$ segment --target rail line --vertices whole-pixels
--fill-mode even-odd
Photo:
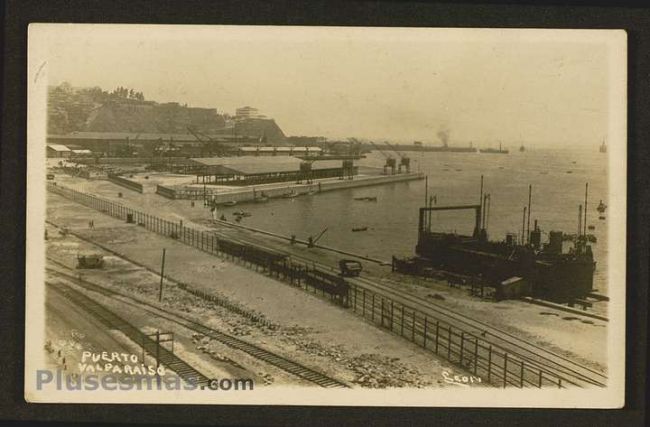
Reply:
[[[157,360],[165,366],[175,372],[184,380],[191,381],[199,386],[206,386],[209,382],[209,378],[168,350],[162,346],[158,345],[154,340],[142,332],[124,319],[105,307],[99,304],[90,298],[69,286],[59,283],[48,281],[47,284],[51,289],[65,297],[104,323],[107,327],[121,331],[135,343],[144,345],[145,348],[156,348]],[[151,350],[146,351],[153,354]]]
[[[460,323],[465,325],[464,329],[470,334],[492,337],[500,347],[506,348],[509,352],[536,367],[561,378],[568,383],[576,385],[588,384],[602,387],[606,386],[607,376],[589,367],[537,345],[526,342],[511,334],[448,308],[429,301],[424,302],[416,297],[406,293],[400,293],[393,288],[376,282],[367,278],[358,277],[347,279],[360,287],[386,295],[393,299],[417,308],[422,311],[435,313],[437,317],[444,316],[448,322]],[[331,270],[336,270],[331,266],[317,262],[309,258],[291,253],[293,259]],[[212,231],[217,235],[241,242],[264,247],[264,244],[257,241],[253,242],[221,233],[217,231]],[[397,283],[391,280],[393,284],[398,285]],[[270,246],[269,249],[277,250]]]
[[[431,340],[431,331],[427,332],[427,314],[432,317],[436,327],[435,340],[436,355],[438,351],[439,337],[441,346],[446,346],[448,359],[460,349],[460,357],[454,362],[463,366],[467,359],[467,348],[463,356],[463,346],[469,343],[474,347],[474,370],[482,358],[484,364],[480,369],[487,373],[489,382],[490,368],[494,366],[504,374],[492,373],[503,380],[503,386],[511,382],[509,378],[514,372],[507,369],[508,361],[515,364],[517,372],[521,367],[521,373],[514,373],[519,382],[513,384],[522,387],[526,384],[541,387],[544,379],[548,383],[549,377],[559,380],[557,385],[561,387],[562,382],[581,387],[586,386],[605,386],[607,376],[568,358],[551,352],[540,346],[526,342],[515,336],[450,309],[428,301],[424,302],[412,295],[400,293],[394,289],[365,278],[349,279],[351,289],[355,291],[354,308],[356,312],[357,307],[356,290],[361,289],[365,295],[366,291],[373,294],[372,305],[372,320],[375,324],[375,294],[381,302],[381,326],[384,327],[384,305],[385,300],[391,305],[390,328],[393,333],[393,301],[402,308],[402,316],[396,318],[404,327],[405,321],[412,330],[418,332],[419,344],[427,349],[427,337]],[[204,248],[203,233],[209,234],[278,252],[264,240],[256,239],[252,242],[239,236],[235,238],[229,233],[209,227],[203,226],[198,230],[184,228],[169,222],[93,196],[62,188],[58,189],[48,186],[51,190],[111,216],[123,218],[130,212],[137,216],[139,223],[152,231],[165,235],[170,231],[182,229],[191,232],[190,237],[181,239],[185,243],[200,250],[219,255],[213,248]],[[281,250],[295,260],[332,271],[332,267],[299,255]],[[448,337],[438,335],[438,325],[444,331],[449,328]],[[362,308],[366,320],[366,302],[364,297]],[[529,372],[524,376],[524,362],[529,366]],[[405,308],[408,309],[410,318],[404,318]],[[497,362],[492,359],[492,355],[496,356]],[[452,328],[457,331],[452,336]],[[538,373],[539,381],[534,378]],[[530,371],[531,366],[537,369]],[[493,345],[497,351],[493,353]],[[418,307],[417,314],[414,306]],[[484,339],[489,335],[490,340]]]
[[[589,367],[557,354],[537,345],[528,343],[513,335],[492,326],[484,322],[479,321],[432,302],[423,302],[407,294],[401,294],[391,288],[363,278],[357,281],[364,287],[379,290],[385,294],[390,294],[391,298],[405,301],[418,307],[423,311],[435,312],[437,316],[444,316],[451,321],[459,322],[470,328],[466,331],[477,335],[489,336],[497,340],[496,344],[508,349],[511,353],[527,361],[532,365],[551,373],[556,374],[561,373],[566,381],[571,382],[571,378],[602,387],[606,386],[607,376],[600,372],[594,370]]]
[[[88,290],[100,293],[105,296],[134,306],[141,310],[144,310],[156,316],[177,324],[185,328],[209,337],[237,350],[242,351],[258,359],[268,363],[288,373],[307,381],[326,388],[348,388],[347,384],[312,369],[255,345],[211,328],[190,319],[149,303],[143,300],[121,292],[115,291],[49,267],[46,270],[51,274],[62,278]],[[48,260],[68,269],[65,265],[48,257]],[[123,298],[129,299],[135,303],[126,302]]]

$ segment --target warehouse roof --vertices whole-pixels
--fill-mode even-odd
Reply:
[[[58,144],[48,144],[47,147],[55,151],[60,152],[67,152],[71,151],[67,146]]]
[[[300,164],[304,161],[298,158],[286,156],[280,157],[263,157],[259,158],[243,157],[230,157],[194,158],[190,160],[194,163],[208,167],[213,173],[222,174],[230,173],[244,175],[249,175],[271,173],[296,172],[300,170]],[[315,161],[311,164],[313,170],[329,169],[342,167],[342,162],[335,160],[326,160],[322,161]]]
[[[319,147],[304,147],[282,146],[267,146],[253,147],[247,146],[245,147],[240,147],[239,150],[245,152],[271,152],[275,151],[280,152],[308,152],[306,151],[314,152],[318,152],[323,150]]]
[[[169,141],[169,140],[191,142],[198,142],[197,138],[193,135],[189,133],[185,134],[173,133],[153,133],[121,132],[74,132],[67,134],[51,134],[46,137],[50,140],[125,140],[129,137],[129,140],[152,141],[160,140]],[[236,139],[249,138],[241,135],[233,136],[227,128],[223,130],[228,133],[214,134],[210,134],[209,137],[218,139],[225,137]],[[210,140],[207,136],[200,138],[204,140]]]

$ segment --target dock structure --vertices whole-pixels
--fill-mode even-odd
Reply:
[[[197,183],[236,186],[256,185],[279,182],[300,181],[310,181],[314,179],[350,176],[357,175],[358,168],[350,163],[335,160],[307,161],[294,157],[266,157],[257,159],[246,157],[226,157],[194,158],[190,160],[194,168],[194,172],[197,177]]]
[[[291,194],[296,196],[330,191],[395,183],[424,179],[424,175],[420,173],[405,173],[393,175],[356,175],[353,180],[331,178],[311,181],[275,183],[257,186],[244,186],[234,187],[227,190],[212,188],[208,185],[202,186],[175,186],[157,185],[156,190],[157,194],[170,199],[182,199],[199,200],[208,199],[217,204],[235,202],[240,203],[253,202],[263,195],[269,198],[281,198]]]

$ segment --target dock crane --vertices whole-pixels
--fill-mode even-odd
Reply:
[[[327,227],[324,229],[314,238],[311,236],[308,237],[308,246],[309,248],[313,248],[320,238],[328,231],[328,227]]]
[[[349,145],[348,150],[348,155],[351,156],[357,157],[361,155],[361,148],[362,142],[357,139],[352,137],[353,138],[348,138]]]
[[[402,173],[402,167],[404,167],[406,173],[410,173],[410,158],[399,151],[392,145],[385,141],[384,144],[386,145],[400,157],[400,162],[398,166],[398,173]]]
[[[209,155],[216,154],[217,157],[224,157],[226,153],[224,149],[220,147],[220,142],[216,141],[208,135],[205,134],[190,126],[185,127],[198,141],[202,143],[201,153],[202,155],[209,154]],[[208,153],[205,153],[205,148],[208,147]]]
[[[386,163],[385,163],[383,168],[384,168],[383,172],[385,176],[387,173],[387,169],[390,168],[391,170],[391,175],[395,174],[396,163],[396,159],[391,156],[391,155],[386,153],[380,148],[372,141],[370,141],[370,144],[386,158]]]

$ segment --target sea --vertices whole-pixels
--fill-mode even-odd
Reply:
[[[585,203],[585,185],[588,184],[587,225],[594,229],[586,231],[598,239],[591,245],[597,265],[593,287],[600,293],[607,294],[607,221],[600,219],[596,208],[601,200],[607,205],[608,185],[607,155],[594,150],[552,149],[530,149],[522,152],[518,150],[505,154],[430,152],[406,152],[401,154],[411,157],[411,170],[422,172],[428,179],[335,191],[289,199],[278,199],[262,204],[248,204],[245,209],[253,213],[242,224],[301,239],[314,238],[325,231],[317,243],[366,256],[387,260],[393,255],[400,257],[413,255],[417,239],[418,211],[432,195],[437,206],[475,204],[480,203],[480,182],[483,175],[485,193],[490,194],[487,228],[490,240],[504,240],[507,233],[522,235],[523,208],[528,205],[529,186],[532,186],[530,230],[536,219],[542,232],[542,242],[548,241],[548,231],[556,230],[571,234],[578,231],[578,206]],[[471,235],[474,223],[473,210],[432,213],[432,229]],[[382,168],[386,158],[381,153],[374,151],[358,162],[362,171],[368,168]],[[377,202],[353,200],[359,197],[377,197]],[[367,227],[366,231],[352,232],[353,228]]]

